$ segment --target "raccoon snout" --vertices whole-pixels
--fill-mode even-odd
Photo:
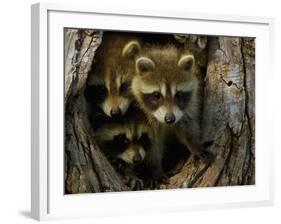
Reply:
[[[164,116],[166,117],[164,118],[166,123],[169,124],[174,123],[176,119],[175,115],[172,113],[168,113]]]
[[[121,114],[122,113],[120,108],[118,107],[111,109],[110,114],[112,117],[119,117]]]

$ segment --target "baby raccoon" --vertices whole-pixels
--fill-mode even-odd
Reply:
[[[126,163],[121,163],[122,167],[121,172],[130,178],[131,182],[133,178],[133,180],[139,182],[139,180],[134,173],[133,170],[136,166],[144,162],[149,161],[147,160],[151,155],[151,139],[154,138],[151,129],[146,125],[146,121],[144,116],[142,116],[140,111],[137,113],[133,113],[130,115],[126,115],[126,118],[116,121],[115,120],[108,123],[104,124],[95,131],[95,138],[97,142],[101,149],[113,164],[121,160]]]
[[[143,49],[136,61],[136,74],[132,82],[132,91],[139,105],[145,113],[151,125],[162,133],[162,138],[165,139],[167,135],[175,135],[179,142],[188,148],[189,150],[200,158],[207,162],[209,158],[203,149],[200,143],[199,108],[201,97],[199,93],[199,79],[200,71],[193,55],[171,45],[163,46],[151,46]]]
[[[133,97],[130,90],[131,82],[134,73],[135,63],[135,55],[139,52],[141,39],[136,35],[133,34],[105,32],[103,38],[101,46],[97,50],[91,72],[87,81],[88,87],[85,89],[87,90],[86,97],[89,101],[103,112],[107,117],[119,117],[125,114],[131,104]]]
[[[106,155],[110,158],[117,158],[122,160],[131,165],[136,165],[142,162],[145,158],[147,152],[150,148],[150,139],[148,131],[147,126],[131,122],[127,124],[125,123],[112,123],[106,124],[97,129],[95,133],[96,139],[99,145]]]

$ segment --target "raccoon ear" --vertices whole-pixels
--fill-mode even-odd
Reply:
[[[178,62],[178,66],[186,71],[187,71],[191,70],[195,62],[194,56],[192,55],[186,55],[182,56]]]
[[[138,54],[141,48],[140,43],[137,41],[131,41],[125,45],[122,51],[122,56],[126,57],[133,58]]]
[[[136,67],[137,71],[141,74],[145,74],[146,73],[154,70],[155,66],[154,62],[150,59],[146,57],[141,57],[136,60]]]

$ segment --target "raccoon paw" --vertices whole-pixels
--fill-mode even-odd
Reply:
[[[145,185],[145,187],[151,190],[156,189],[160,186],[159,185],[158,181],[152,178],[148,178],[150,179],[146,180]]]
[[[135,176],[126,176],[125,181],[124,181],[126,185],[130,187],[131,190],[142,190],[144,188],[144,184],[142,180]]]
[[[156,176],[149,178],[146,182],[146,186],[150,189],[160,189],[160,184],[169,184],[169,177],[164,174],[160,175],[162,176]]]
[[[133,190],[142,190],[144,188],[144,184],[142,180],[138,178],[132,178],[130,181],[130,188]]]

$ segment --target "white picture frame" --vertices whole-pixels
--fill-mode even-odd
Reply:
[[[271,135],[265,131],[269,129],[270,111],[267,106],[267,91],[270,87],[270,81],[267,77],[273,75],[271,62],[273,45],[273,19],[269,18],[207,14],[186,12],[179,12],[115,9],[98,9],[92,6],[68,5],[44,3],[32,4],[32,160],[32,184],[31,213],[33,218],[40,220],[106,216],[146,213],[165,212],[178,212],[188,210],[269,205],[273,204],[273,157]],[[63,110],[63,27],[91,28],[102,29],[188,33],[215,35],[244,36],[256,36],[256,150],[256,184],[252,186],[245,186],[191,189],[112,193],[100,194],[64,195],[63,182]]]

